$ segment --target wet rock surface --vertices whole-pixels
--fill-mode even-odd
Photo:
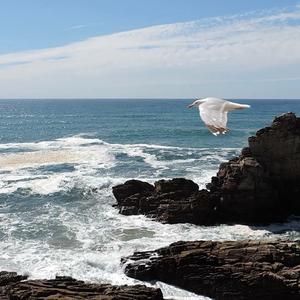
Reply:
[[[159,280],[185,289],[193,292],[220,300],[225,299],[300,299],[300,242],[235,241],[222,242],[202,241],[195,241],[191,242],[178,242],[154,251],[138,252],[122,260],[125,265],[125,272],[128,276],[142,280],[151,281]]]
[[[117,201],[120,213],[127,215],[136,214],[144,214],[166,223],[192,223],[202,225],[210,225],[222,223],[235,223],[254,224],[267,223],[284,220],[291,215],[300,215],[300,119],[292,113],[288,113],[274,119],[272,125],[258,131],[255,136],[249,138],[249,147],[244,148],[239,156],[221,164],[217,173],[207,185],[207,189],[199,190],[197,185],[189,179],[177,178],[170,180],[160,180],[153,185],[137,180],[131,180],[113,188],[113,193]]]
[[[27,279],[27,276],[25,275],[19,275],[15,272],[12,272],[0,271],[0,300],[7,300],[9,299],[7,293],[5,292],[5,288],[9,285],[20,281],[23,280]]]
[[[27,276],[25,275],[18,275],[16,272],[12,272],[0,271],[0,286],[4,286],[10,284],[10,283],[19,282],[19,281],[27,279]]]
[[[2,287],[0,298],[2,300],[6,299],[21,300],[32,300],[49,299],[47,300],[62,299],[69,300],[73,299],[84,300],[82,299],[101,300],[164,300],[160,289],[149,288],[143,285],[127,286],[128,285],[119,286],[115,286],[108,284],[89,284],[82,281],[76,280],[70,277],[56,277],[56,279],[48,280],[35,280],[17,281],[13,280],[5,283]]]
[[[113,193],[118,202],[117,206],[119,207],[121,213],[126,215],[137,214],[144,214],[150,217],[155,217],[161,221],[170,223],[187,222],[194,223],[194,212],[192,212],[191,202],[193,201],[193,196],[198,193],[199,189],[198,185],[192,181],[182,178],[177,178],[170,180],[162,180],[155,182],[154,186],[149,187],[146,191],[142,190],[137,192],[138,188],[132,189],[133,180],[127,181],[124,184],[113,187]],[[136,180],[133,183],[140,186],[147,183]],[[131,190],[133,193],[129,194]]]

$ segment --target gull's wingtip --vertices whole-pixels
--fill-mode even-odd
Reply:
[[[246,104],[233,103],[231,104],[233,109],[241,109],[250,108],[250,105]]]
[[[246,104],[237,104],[240,106],[238,107],[242,109],[246,108],[250,108],[250,105]]]

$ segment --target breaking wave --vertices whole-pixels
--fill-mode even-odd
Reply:
[[[286,228],[290,229],[299,225],[298,221],[269,227],[253,228],[242,225],[225,225],[209,227],[196,226],[189,224],[162,224],[141,216],[121,216],[112,205],[114,201],[111,191],[112,186],[132,178],[137,178],[152,182],[157,179],[181,176],[193,179],[203,188],[218,168],[219,163],[237,154],[240,150],[236,148],[189,148],[142,144],[112,144],[87,135],[77,135],[50,141],[44,141],[32,143],[18,143],[0,144],[0,216],[2,225],[0,232],[1,269],[28,273],[33,278],[51,278],[57,275],[66,275],[92,282],[107,282],[115,284],[131,284],[139,282],[125,276],[120,265],[120,258],[139,250],[160,248],[178,240],[227,240],[273,238],[278,235],[292,239],[298,238],[296,231],[285,232]],[[165,284],[158,282],[156,285],[162,288],[164,295],[173,299],[206,299]]]
[[[209,181],[219,162],[225,159],[230,155],[236,155],[237,149],[233,148],[216,149],[198,148],[184,148],[142,144],[110,144],[95,138],[89,138],[79,135],[50,141],[44,141],[33,143],[20,143],[0,144],[0,193],[11,193],[19,189],[25,189],[38,194],[48,194],[57,192],[63,189],[69,189],[80,186],[84,188],[88,186],[92,188],[101,188],[102,185],[107,186],[121,182],[131,177],[153,180],[160,178],[167,178],[177,176],[185,176],[194,179],[202,186]]]

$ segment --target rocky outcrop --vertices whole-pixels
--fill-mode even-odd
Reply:
[[[298,118],[292,113],[288,113],[276,118],[275,118],[271,126],[258,131],[255,136],[249,138],[249,147],[243,149],[240,156],[233,159],[226,163],[221,164],[216,177],[213,177],[211,183],[207,186],[211,193],[217,194],[220,198],[220,202],[217,208],[220,214],[219,219],[226,222],[256,223],[281,221],[291,214],[297,215],[300,214],[300,188],[299,184],[300,176],[300,118]]]
[[[255,136],[249,138],[249,147],[244,148],[239,156],[221,164],[218,172],[207,185],[207,189],[199,191],[197,185],[191,181],[181,178],[170,180],[163,180],[156,182],[154,186],[147,183],[135,180],[128,181],[112,189],[121,214],[144,214],[163,222],[172,223],[186,222],[204,225],[210,225],[220,223],[245,223],[250,224],[265,223],[284,220],[290,215],[300,215],[300,209],[300,119],[292,113],[288,113],[275,118],[271,126],[258,131]]]
[[[156,217],[159,221],[170,223],[187,222],[196,223],[194,208],[192,204],[194,202],[194,196],[199,194],[199,186],[192,181],[182,178],[176,178],[171,180],[162,180],[155,182],[154,186],[147,183],[135,180],[126,181],[124,184],[113,187],[113,193],[118,203],[117,205],[120,209],[120,213],[127,215],[130,214],[144,214],[150,217]],[[139,190],[138,187],[147,184],[147,190]],[[132,185],[137,185],[137,187],[133,189]]]
[[[221,163],[217,176],[213,177],[211,181],[207,186],[210,192],[209,195],[214,195],[217,200],[215,205],[216,217],[215,221],[223,223],[264,223],[284,220],[287,216],[293,213],[291,207],[285,203],[285,199],[280,199],[279,194],[271,177],[267,170],[252,156],[245,156],[243,153],[250,150],[245,148],[239,157],[234,158],[225,163]]]
[[[9,284],[21,281],[27,279],[28,276],[26,275],[19,275],[15,272],[12,272],[0,271],[0,286],[5,286]]]
[[[251,154],[267,169],[273,178],[277,177],[279,181],[283,178],[286,180],[298,180],[300,177],[300,118],[297,118],[294,113],[288,113],[274,119],[271,127],[264,128],[258,131],[255,136],[249,138],[249,146],[251,150]]]
[[[125,182],[125,184],[120,185],[113,187],[113,193],[115,197],[118,201],[118,205],[120,206],[120,213],[127,215],[134,215],[139,213],[139,206],[144,204],[139,200],[151,195],[154,191],[154,187],[151,184],[137,180],[130,180]],[[148,208],[151,210],[151,207]]]
[[[0,297],[1,300],[7,299],[20,300],[35,300],[46,299],[50,300],[61,299],[72,300],[70,299],[83,300],[85,299],[98,300],[164,300],[160,289],[149,288],[143,285],[127,286],[128,285],[119,286],[115,286],[108,284],[89,284],[82,281],[76,280],[70,277],[56,277],[56,279],[48,280],[33,280],[19,281],[20,277],[15,274],[15,279],[6,282],[4,287],[2,287],[2,293]]]
[[[11,284],[27,279],[27,276],[25,275],[19,275],[15,272],[12,272],[0,271],[0,300],[7,300],[9,299],[7,294],[5,291],[6,287]]]
[[[283,242],[249,241],[231,242],[194,241],[192,242],[178,242],[154,251],[138,252],[122,260],[125,265],[125,272],[128,276],[142,280],[151,281],[159,280],[185,289],[193,292],[220,300],[227,299],[259,299],[263,300],[274,299],[300,299],[300,242]]]
[[[279,199],[284,199],[288,206],[289,213],[299,214],[300,210],[300,183],[299,185],[300,177],[300,118],[298,118],[292,113],[288,113],[276,118],[273,122],[271,127],[269,127],[259,130],[254,137],[249,137],[249,145],[252,154],[268,172],[273,184],[278,194]]]

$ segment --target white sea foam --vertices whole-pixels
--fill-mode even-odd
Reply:
[[[68,162],[69,163],[76,163],[79,159],[76,152],[64,150],[51,151],[47,150],[49,151],[44,151],[26,152],[10,154],[2,155],[0,158],[0,164],[3,169],[20,168],[36,166],[50,164],[56,164]]]
[[[1,225],[0,232],[1,269],[29,273],[32,278],[52,278],[56,275],[68,275],[76,278],[94,282],[109,282],[115,284],[131,284],[140,282],[125,276],[120,263],[121,257],[130,255],[135,251],[162,247],[179,240],[219,240],[251,238],[272,237],[270,230],[263,228],[253,229],[245,225],[204,227],[187,224],[168,225],[155,222],[143,216],[122,216],[112,206],[115,200],[112,196],[111,187],[132,178],[138,178],[151,182],[158,179],[179,176],[183,176],[193,179],[203,188],[217,170],[218,164],[236,151],[236,149],[228,149],[186,148],[139,144],[111,144],[95,138],[78,135],[51,141],[44,141],[33,143],[17,143],[0,145],[3,154],[0,155],[0,193],[3,199],[17,191],[15,201],[4,200],[0,212]],[[157,286],[161,287],[165,296],[174,299],[204,299],[204,298],[159,282]]]
[[[61,189],[72,188],[77,185],[97,187],[96,181],[101,181],[99,177],[107,181],[117,181],[120,176],[112,169],[122,163],[130,165],[140,159],[144,162],[144,166],[137,166],[136,171],[140,168],[152,168],[140,174],[124,172],[124,176],[140,178],[151,177],[152,180],[168,176],[166,170],[176,171],[179,176],[187,176],[193,179],[202,186],[210,180],[207,174],[211,175],[210,167],[215,170],[218,163],[225,158],[228,151],[235,151],[231,148],[209,150],[205,148],[185,148],[155,145],[139,144],[110,144],[96,138],[92,138],[80,135],[49,141],[45,141],[29,143],[18,143],[0,144],[0,149],[5,152],[0,155],[0,193],[10,193],[20,189],[27,189],[34,193],[47,194],[57,192]],[[64,168],[59,172],[47,170],[43,172],[40,168],[44,166],[59,166],[65,164],[70,165],[74,168],[65,172]],[[128,162],[123,162],[115,158],[120,154],[124,154],[132,159]],[[162,155],[172,155],[169,159]]]
[[[41,213],[32,220],[30,215],[21,218],[18,214],[13,213],[4,215],[2,221],[7,238],[0,241],[0,248],[4,254],[0,259],[0,264],[3,269],[14,270],[20,272],[30,272],[31,278],[52,278],[56,275],[70,275],[76,278],[96,282],[109,282],[115,284],[133,284],[139,282],[125,276],[120,265],[121,256],[126,256],[136,251],[155,249],[179,240],[226,240],[270,238],[275,236],[266,228],[258,228],[254,230],[248,226],[242,225],[226,225],[210,227],[204,227],[185,224],[168,225],[152,221],[142,216],[123,216],[118,214],[116,210],[111,207],[111,199],[108,198],[106,192],[100,202],[90,199],[92,205],[84,207],[75,207],[68,209],[57,204],[47,204],[47,207],[41,208]],[[167,297],[178,299],[205,299],[161,283],[157,283]],[[42,213],[45,208],[48,213]],[[23,239],[18,238],[21,233]],[[103,201],[106,198],[108,202]]]

